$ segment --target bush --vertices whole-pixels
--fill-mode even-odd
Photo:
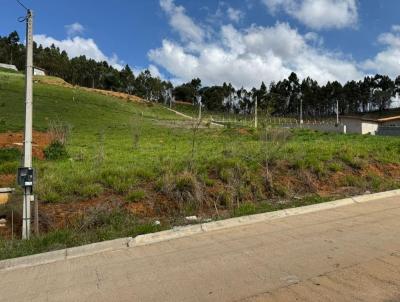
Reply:
[[[4,149],[0,149],[0,162],[13,161],[18,161],[21,157],[21,153],[18,149],[14,148],[6,148]]]
[[[160,187],[161,191],[172,199],[185,203],[189,203],[194,202],[198,206],[202,205],[203,199],[203,186],[198,180],[196,175],[189,171],[185,171],[177,175],[173,175],[169,173],[164,175],[158,186]]]
[[[16,173],[18,169],[19,165],[19,163],[14,161],[10,161],[12,162],[8,162],[2,163],[0,165],[0,174],[9,174]]]
[[[51,160],[57,160],[64,159],[68,157],[68,154],[64,145],[59,141],[55,140],[49,146],[45,148],[44,152],[45,156],[46,159]]]

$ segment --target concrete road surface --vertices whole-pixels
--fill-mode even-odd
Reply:
[[[387,199],[285,218],[273,221],[207,233],[156,244],[100,254],[34,267],[0,272],[0,301],[191,301],[380,301],[391,302],[400,301],[400,198]]]

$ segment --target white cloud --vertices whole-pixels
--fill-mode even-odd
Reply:
[[[388,75],[393,78],[397,77],[400,73],[400,28],[397,28],[397,26],[392,26],[392,32],[382,33],[378,38],[378,42],[386,47],[381,51],[373,58],[367,60],[361,64],[363,68],[373,73],[378,73]]]
[[[358,21],[358,13],[357,0],[261,0],[268,8],[271,13],[275,13],[282,10],[307,26],[314,29],[340,28],[351,27],[356,25]]]
[[[180,37],[184,40],[192,41],[196,42],[200,42],[204,39],[205,34],[204,30],[199,26],[195,24],[195,23],[191,18],[186,15],[185,8],[182,6],[176,6],[173,0],[160,0],[160,5],[162,9],[166,12],[169,17],[169,22],[172,28],[179,33]]]
[[[62,40],[58,40],[54,38],[44,35],[34,35],[34,41],[39,44],[43,45],[45,47],[49,47],[53,44],[62,50],[65,50],[70,58],[77,57],[83,55],[96,61],[106,61],[115,68],[119,70],[123,69],[123,62],[119,60],[118,56],[114,54],[110,57],[106,56],[99,48],[93,39],[89,39],[78,37],[69,38]]]
[[[400,25],[393,25],[392,27],[392,31],[399,32],[400,32]]]
[[[84,26],[77,22],[74,23],[69,25],[65,25],[65,28],[68,36],[70,37],[82,34],[85,30]]]
[[[357,79],[362,77],[356,66],[355,62],[345,58],[340,54],[334,53],[309,44],[310,36],[304,37],[286,23],[278,23],[269,27],[255,26],[242,30],[238,30],[232,25],[222,26],[214,42],[204,42],[196,49],[180,43],[165,39],[160,48],[149,51],[149,58],[156,64],[164,68],[175,77],[184,81],[188,81],[195,77],[200,77],[205,85],[220,84],[224,81],[228,81],[237,87],[248,87],[259,86],[262,81],[268,82],[281,80],[294,71],[302,78],[309,76],[323,83],[333,79],[343,82],[352,79]]]
[[[244,18],[245,14],[245,13],[240,10],[232,8],[233,7],[228,7],[227,12],[228,18],[233,22],[239,23],[237,22],[239,22]]]

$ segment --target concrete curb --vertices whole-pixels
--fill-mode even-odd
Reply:
[[[391,197],[400,196],[400,190],[395,190],[386,192],[365,195],[329,202],[307,206],[297,208],[293,208],[272,212],[234,218],[195,225],[180,227],[176,227],[172,229],[156,233],[141,235],[134,238],[130,237],[96,243],[78,247],[64,249],[57,251],[0,261],[0,271],[41,265],[74,258],[92,255],[99,253],[143,246],[190,236],[207,232],[215,231],[263,222],[271,221],[282,218],[337,208],[345,206],[363,203]]]

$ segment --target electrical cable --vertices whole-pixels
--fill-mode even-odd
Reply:
[[[16,0],[17,3],[21,5],[24,9],[28,11],[29,10],[24,4],[19,1],[21,0]]]
[[[21,0],[16,0],[17,3],[21,6],[28,12],[29,10],[24,4],[19,1]],[[26,21],[28,17],[26,16],[24,17],[20,17],[17,19],[19,23],[20,21],[21,23]]]

